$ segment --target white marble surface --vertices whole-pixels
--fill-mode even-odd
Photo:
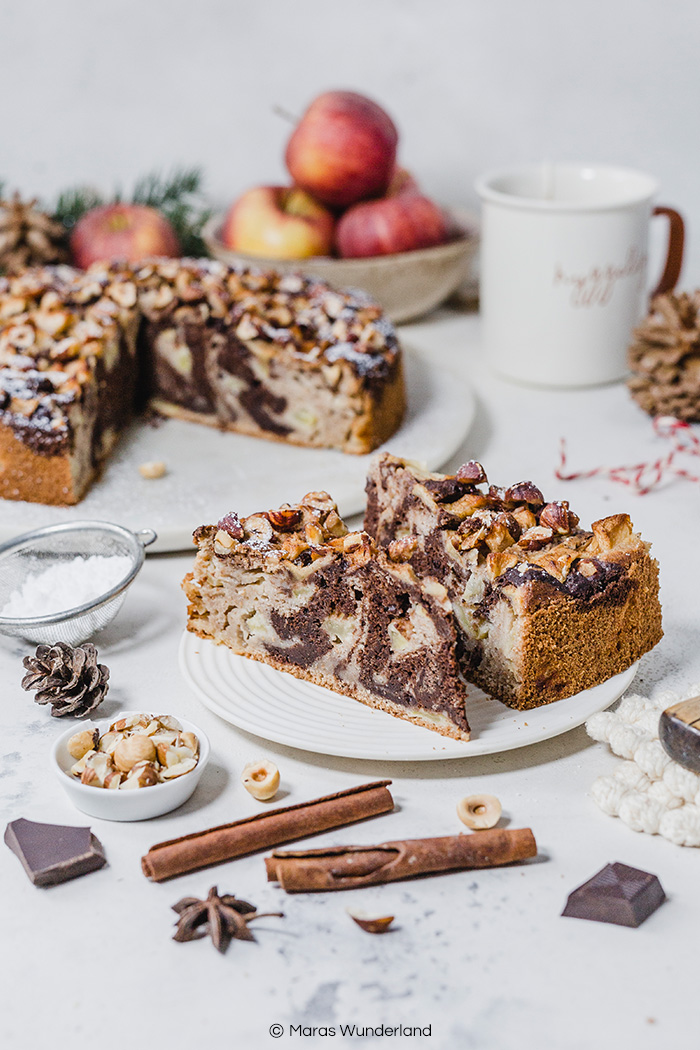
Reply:
[[[47,891],[32,887],[9,849],[0,848],[4,898],[0,995],[1,1045],[20,1050],[49,1045],[77,1048],[156,1047],[385,1046],[505,1050],[547,1047],[573,1050],[684,1045],[696,1017],[697,934],[700,917],[696,851],[633,832],[597,810],[588,791],[596,776],[613,768],[615,759],[580,729],[524,750],[451,762],[390,765],[314,756],[248,737],[204,710],[180,680],[175,654],[184,622],[184,600],[178,588],[190,555],[150,556],[117,621],[98,640],[102,659],[112,668],[112,686],[101,712],[132,708],[180,714],[203,726],[212,741],[212,763],[190,803],[168,816],[138,824],[90,823],[107,850],[107,868]],[[566,434],[573,465],[617,464],[660,454],[648,420],[631,403],[623,386],[564,393],[524,389],[492,378],[481,358],[477,317],[445,311],[404,331],[427,357],[472,380],[480,405],[471,435],[452,463],[479,457],[497,482],[531,477],[550,495],[568,498],[585,522],[618,509],[628,510],[661,561],[666,637],[643,661],[632,689],[651,693],[700,681],[698,597],[700,486],[678,481],[642,498],[602,480],[557,483],[553,476],[559,438]],[[310,840],[315,845],[457,833],[455,803],[465,794],[484,790],[500,796],[510,826],[532,825],[541,851],[538,862],[516,868],[455,874],[343,894],[288,897],[265,880],[262,856],[253,856],[156,886],[141,875],[139,858],[153,843],[259,811],[238,780],[244,762],[265,753],[278,763],[282,774],[282,801],[289,804],[376,778],[392,776],[397,812]],[[49,772],[48,749],[63,726],[20,689],[22,646],[5,641],[0,648],[3,695],[1,714],[0,823],[19,817],[61,823],[83,823]],[[568,892],[613,860],[658,873],[670,900],[637,931],[559,917]],[[203,896],[212,884],[286,916],[259,922],[256,945],[235,941],[224,958],[208,942],[174,943],[171,905],[183,895]],[[363,1038],[323,1035],[321,1030],[342,1025],[431,1025],[431,1036]],[[380,938],[361,932],[344,913],[349,904],[396,914],[395,929]],[[291,1032],[289,1025],[322,1029],[313,1037]],[[267,1031],[274,1022],[284,1026],[283,1037],[274,1041]]]

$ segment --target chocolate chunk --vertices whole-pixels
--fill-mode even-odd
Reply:
[[[102,845],[87,827],[63,826],[36,822],[21,818],[8,824],[5,833],[4,839],[9,848],[17,855],[31,881],[38,886],[49,886],[58,884],[98,869],[105,865],[106,861]]]
[[[665,751],[679,764],[696,773],[700,773],[700,695],[676,704],[662,712],[659,722],[659,739]]]
[[[666,898],[658,877],[620,863],[607,865],[588,881],[573,891],[569,896],[562,915],[633,927],[638,927],[663,903]]]

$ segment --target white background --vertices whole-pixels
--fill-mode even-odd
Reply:
[[[698,163],[700,8],[693,0],[588,0],[580,5],[554,0],[369,0],[339,3],[334,0],[122,0],[119,4],[93,0],[25,0],[22,4],[2,0],[0,83],[3,116],[0,137],[0,174],[13,186],[52,198],[59,189],[85,182],[107,189],[118,183],[126,187],[140,174],[182,163],[202,166],[212,199],[223,206],[252,184],[284,182],[283,149],[290,127],[274,110],[275,106],[298,115],[320,91],[343,86],[371,94],[387,108],[400,128],[400,160],[417,174],[426,191],[444,201],[477,205],[471,184],[479,172],[492,166],[546,158],[620,163],[648,170],[661,181],[661,201],[680,207],[690,222],[691,245],[682,286],[700,284],[700,244],[693,243],[700,206]]]

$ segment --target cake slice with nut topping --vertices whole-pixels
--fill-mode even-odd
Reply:
[[[0,497],[52,504],[73,504],[79,501],[110,452],[133,411],[137,371],[136,347],[138,323],[136,288],[127,272],[87,276],[67,267],[47,267],[27,271],[17,276],[0,278]]]
[[[658,643],[662,636],[657,563],[625,514],[616,514],[593,523],[590,531],[584,530],[566,501],[547,502],[538,487],[528,480],[504,489],[488,484],[482,464],[469,461],[453,475],[430,473],[405,460],[386,454],[374,458],[368,479],[365,529],[390,557],[405,557],[419,579],[437,579],[447,590],[459,628],[460,663],[466,677],[511,707],[527,709],[578,693],[622,672]]]
[[[241,519],[229,513],[216,525],[200,527],[194,534],[199,549],[193,571],[182,583],[189,601],[188,630],[227,646],[237,653],[257,660],[447,736],[468,740],[469,729],[465,708],[466,689],[457,665],[457,627],[445,586],[430,574],[419,579],[402,551],[382,552],[365,532],[349,532],[328,493],[312,491],[298,504]]]
[[[158,260],[134,270],[144,317],[144,341],[151,348],[152,404],[160,413],[264,438],[305,446],[334,448],[356,455],[374,450],[395,432],[404,416],[405,402],[402,356],[394,328],[379,306],[360,291],[345,292],[332,289],[320,280],[296,274],[228,267],[215,260]]]

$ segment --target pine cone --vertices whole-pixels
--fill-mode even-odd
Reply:
[[[16,273],[28,266],[41,265],[66,261],[68,257],[66,246],[66,231],[63,225],[38,207],[36,198],[26,201],[22,200],[17,192],[10,199],[0,200],[0,270],[10,274]]]
[[[97,649],[90,643],[74,648],[62,642],[58,642],[51,646],[39,645],[34,656],[24,657],[23,664],[28,673],[22,679],[22,688],[26,690],[36,690],[35,703],[52,705],[52,716],[60,717],[65,715],[82,716],[94,710],[103,700],[108,690],[109,669],[105,665],[97,664]]]
[[[628,352],[628,362],[633,374],[628,383],[632,396],[642,408],[652,416],[669,415],[687,422],[700,422],[700,289],[692,293],[658,295],[652,302],[649,316],[634,332],[634,341]]]

